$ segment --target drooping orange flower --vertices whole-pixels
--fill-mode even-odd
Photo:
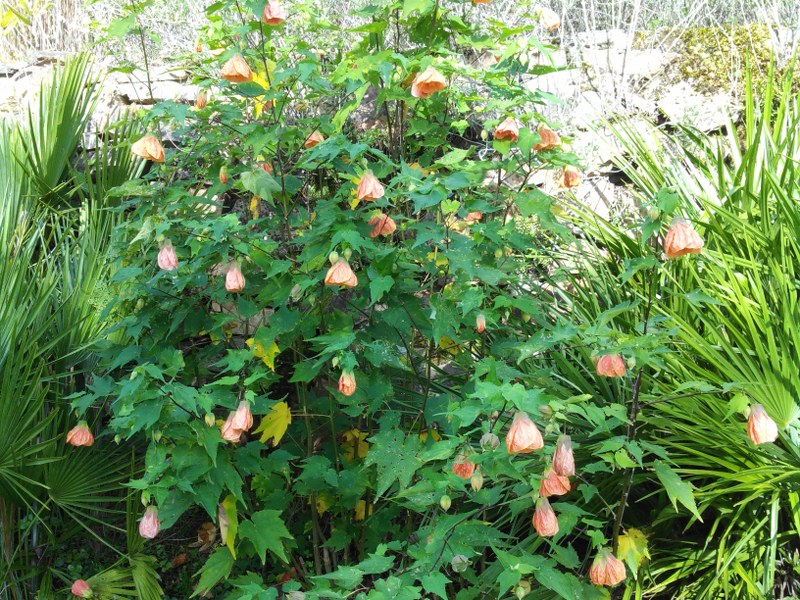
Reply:
[[[287,13],[277,0],[269,0],[263,11],[263,19],[266,24],[273,26],[283,23],[287,17]]]
[[[559,475],[551,468],[546,468],[542,481],[541,479],[539,493],[541,497],[546,498],[550,496],[554,496],[563,495],[569,492],[570,488],[569,478],[564,476]]]
[[[533,146],[533,150],[539,151],[540,150],[547,150],[552,149],[560,145],[561,140],[557,133],[544,124],[540,124],[538,128],[538,133],[540,137],[540,141]]]
[[[539,535],[543,537],[551,537],[558,533],[559,529],[557,518],[547,498],[540,498],[537,502],[532,521],[534,528]]]
[[[484,313],[479,313],[476,318],[476,329],[477,333],[481,334],[485,332],[486,326],[486,318]]]
[[[144,515],[139,525],[139,532],[142,537],[148,539],[154,539],[158,534],[160,530],[160,522],[158,518],[158,512],[157,507],[151,505],[146,508]]]
[[[463,454],[459,454],[452,465],[452,472],[463,479],[470,479],[475,471],[476,465],[472,462]]]
[[[310,134],[305,141],[304,146],[307,150],[308,149],[312,148],[325,140],[324,136],[317,130],[316,130]]]
[[[93,591],[90,586],[84,579],[79,579],[74,581],[71,587],[71,594],[76,597],[81,598],[91,598],[93,594]]]
[[[618,354],[608,354],[600,357],[596,365],[596,374],[600,376],[609,377],[620,377],[625,375],[626,371],[626,365],[624,359]]]
[[[71,445],[77,447],[83,446],[88,447],[92,446],[94,442],[94,437],[86,421],[82,420],[73,428],[67,433],[66,442]]]
[[[778,436],[778,428],[776,423],[768,414],[761,404],[754,404],[751,408],[747,426],[747,432],[752,442],[757,445],[765,443],[774,442]]]
[[[346,260],[341,258],[331,266],[327,272],[324,280],[324,284],[330,286],[346,287],[350,288],[355,287],[358,283],[357,277]]]
[[[503,140],[507,139],[517,143],[519,136],[519,129],[515,118],[511,117],[508,117],[496,127],[494,134],[494,139],[499,140]]]
[[[270,163],[264,162],[259,164],[259,167],[267,173],[270,174],[274,173],[273,172],[273,167]]]
[[[469,225],[482,221],[483,213],[480,211],[471,211],[466,216],[464,220]]]
[[[484,4],[488,4],[492,1],[490,0],[472,0],[473,5]]]
[[[570,189],[579,186],[582,182],[582,174],[579,169],[571,165],[567,165],[562,168],[558,183],[558,187],[562,189]]]
[[[539,430],[525,412],[517,412],[506,436],[506,446],[509,454],[518,453],[530,453],[543,447],[543,439]]]
[[[225,283],[226,290],[233,293],[242,291],[245,286],[245,279],[240,268],[237,263],[229,263],[226,274]]]
[[[224,64],[220,73],[222,78],[233,83],[240,83],[252,81],[253,75],[251,70],[244,59],[241,55],[235,55]]]
[[[542,26],[551,31],[556,29],[560,26],[561,22],[560,16],[554,11],[545,7],[541,7],[539,14],[539,21]]]
[[[664,239],[663,248],[668,259],[677,258],[689,254],[699,254],[704,246],[704,242],[700,236],[688,222],[681,218],[675,218],[670,226]]]
[[[371,171],[366,171],[359,180],[357,191],[357,199],[360,200],[374,201],[384,197],[384,187]]]
[[[170,271],[177,269],[178,265],[178,259],[174,249],[170,240],[166,240],[160,249],[157,258],[157,263],[160,269]]]
[[[236,411],[233,413],[232,426],[245,432],[251,428],[253,424],[253,418],[250,407],[250,403],[245,400],[239,402]]]
[[[558,439],[552,462],[553,472],[561,476],[568,477],[576,475],[574,457],[570,436],[562,435]]]
[[[204,109],[207,104],[207,96],[205,90],[200,90],[197,95],[195,101],[195,107],[200,110]]]
[[[379,213],[371,218],[368,222],[368,224],[373,226],[373,228],[369,235],[372,239],[380,235],[384,236],[391,235],[396,229],[396,224],[392,218],[383,213]]]
[[[443,90],[446,86],[446,80],[442,74],[430,65],[425,71],[417,74],[412,83],[411,92],[413,97],[424,99],[437,92]]]
[[[348,370],[343,370],[338,381],[338,389],[343,395],[348,397],[353,395],[357,389],[357,385],[355,376],[353,372]]]
[[[626,572],[624,564],[618,559],[613,554],[609,549],[603,547],[594,559],[589,571],[590,581],[595,585],[611,587],[625,580],[626,578]]]
[[[131,153],[142,158],[156,162],[163,163],[165,159],[164,151],[162,145],[158,139],[151,135],[145,135],[131,146]]]

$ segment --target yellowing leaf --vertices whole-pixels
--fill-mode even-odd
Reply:
[[[419,439],[424,442],[427,441],[429,434],[431,439],[437,442],[441,440],[441,436],[437,430],[433,428],[424,430],[419,433]]]
[[[641,531],[634,528],[629,528],[624,535],[619,536],[617,556],[629,566],[632,573],[636,575],[642,562],[650,557],[648,547],[647,536]]]
[[[274,340],[267,350],[262,344],[253,338],[249,338],[246,342],[246,344],[252,351],[254,357],[262,359],[265,365],[269,367],[274,373],[275,369],[274,363],[276,356],[280,353],[280,349]]]
[[[259,210],[258,210],[260,199],[258,196],[253,196],[250,201],[249,208],[252,215],[253,219],[259,219]]]
[[[342,441],[341,446],[343,450],[343,456],[345,460],[351,461],[357,458],[362,458],[366,456],[369,450],[369,444],[365,440],[368,435],[368,432],[362,432],[355,428],[345,432],[342,436]]]
[[[460,353],[460,349],[459,344],[454,341],[450,338],[445,336],[442,336],[439,341],[439,347],[454,356],[458,355]]]
[[[259,426],[253,433],[261,433],[260,442],[265,443],[271,439],[273,447],[279,443],[291,422],[291,412],[286,402],[280,402],[273,406],[270,413],[264,416]]]
[[[356,505],[354,511],[354,521],[362,521],[368,516],[372,515],[374,508],[373,504],[367,504],[365,500],[359,500]]]
[[[223,501],[218,512],[218,516],[220,521],[220,533],[222,537],[222,541],[226,544],[234,559],[236,558],[235,549],[235,541],[238,530],[238,515],[236,505],[236,498],[232,495],[228,495]],[[226,520],[225,526],[223,529],[223,520]]]
[[[322,492],[316,495],[316,507],[317,513],[321,515],[325,513],[330,507],[334,503],[334,499],[331,495],[326,492]]]
[[[264,75],[258,72],[254,72],[252,81],[258,84],[267,91],[270,87],[269,83]],[[255,119],[259,117],[264,107],[267,103],[267,101],[262,100],[263,96],[255,97],[254,99],[255,110],[254,108]]]

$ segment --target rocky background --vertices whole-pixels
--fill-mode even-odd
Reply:
[[[563,100],[545,116],[560,130],[583,161],[586,177],[574,195],[601,215],[612,219],[631,212],[634,202],[613,161],[619,150],[608,128],[614,122],[645,132],[654,127],[691,126],[706,132],[719,131],[737,120],[738,108],[744,91],[745,65],[750,64],[755,89],[769,76],[771,56],[778,60],[776,77],[797,48],[800,6],[786,0],[759,4],[758,10],[749,9],[752,3],[736,0],[707,0],[688,7],[680,0],[666,0],[649,7],[647,2],[610,0],[598,7],[593,0],[552,0],[549,5],[561,11],[562,26],[556,33],[540,32],[552,50],[528,58],[535,63],[558,67],[557,71],[532,78],[528,84]],[[49,4],[28,21],[0,30],[0,116],[17,117],[44,77],[65,54],[90,46],[102,70],[103,100],[92,119],[86,144],[90,149],[97,131],[124,111],[144,109],[164,99],[192,104],[198,90],[185,67],[201,34],[196,24],[202,22],[203,3],[196,0],[166,0],[149,5],[141,14],[143,36],[100,36],[114,20],[117,11],[110,0],[83,5],[79,0],[62,0]],[[488,15],[519,23],[534,19],[530,3],[497,0],[479,8]],[[345,36],[352,9],[363,2],[342,1],[321,6],[330,17],[330,38]],[[372,105],[354,113],[357,128],[381,127]],[[320,47],[335,46],[336,39],[320,39]],[[146,52],[149,70],[142,69]]]

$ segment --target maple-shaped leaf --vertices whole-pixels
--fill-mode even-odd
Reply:
[[[291,413],[287,403],[283,402],[279,402],[272,407],[271,412],[264,416],[259,426],[253,433],[261,433],[260,442],[267,443],[271,438],[273,447],[279,443],[291,422]]]

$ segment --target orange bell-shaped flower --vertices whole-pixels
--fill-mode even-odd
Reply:
[[[753,443],[757,445],[765,443],[774,442],[778,436],[778,428],[776,423],[768,414],[761,404],[755,404],[751,407],[747,427],[747,433]]]
[[[561,142],[560,138],[557,133],[544,124],[540,124],[538,128],[538,133],[540,137],[540,141],[533,146],[533,150],[539,151],[540,150],[548,150],[557,147]]]
[[[482,221],[483,213],[480,211],[470,211],[466,216],[464,220],[467,224],[471,225],[478,222]]]
[[[328,286],[348,287],[349,288],[355,287],[358,283],[357,277],[346,260],[342,258],[338,260],[331,266],[327,272],[323,283]]]
[[[670,226],[664,239],[663,248],[668,260],[690,254],[699,254],[704,246],[703,240],[690,224],[682,218],[675,218]]]
[[[374,201],[384,197],[384,187],[371,171],[366,171],[359,180],[357,191],[357,199],[360,200]]]
[[[582,175],[579,169],[571,165],[568,165],[562,168],[558,183],[558,187],[562,189],[568,189],[578,187],[582,182]]]
[[[506,446],[509,454],[520,453],[530,453],[543,447],[543,439],[539,430],[525,412],[517,412],[506,436]]]
[[[236,410],[231,412],[221,429],[221,435],[224,440],[232,442],[239,442],[242,434],[248,431],[253,426],[253,418],[248,401],[241,401]]]
[[[146,135],[131,145],[131,153],[142,158],[156,162],[163,163],[165,159],[164,151],[162,145],[158,139],[151,135]]]
[[[287,13],[277,0],[269,0],[263,11],[263,21],[267,24],[273,26],[283,23],[287,17]]]
[[[554,472],[558,475],[566,477],[574,476],[576,472],[575,467],[574,456],[570,436],[563,435],[559,437],[553,457],[552,467]]]
[[[231,293],[240,292],[245,288],[245,279],[240,268],[237,263],[229,263],[226,274],[225,283],[226,290]]]
[[[476,465],[472,462],[463,454],[459,454],[452,466],[452,472],[461,478],[466,480],[470,479],[475,471]]]
[[[446,80],[443,75],[430,65],[426,70],[418,74],[412,82],[411,93],[413,97],[424,99],[437,92],[443,90],[446,86]]]
[[[253,75],[251,70],[244,59],[241,55],[235,55],[224,64],[220,73],[222,78],[233,83],[240,83],[252,81]]]
[[[379,213],[371,218],[368,222],[368,224],[373,226],[373,228],[369,235],[372,239],[380,235],[384,236],[391,235],[396,229],[396,224],[392,218],[382,213]]]
[[[312,148],[325,140],[324,136],[317,130],[316,130],[307,137],[304,143],[304,148],[308,149]]]
[[[168,271],[172,271],[178,269],[178,259],[174,249],[170,240],[166,240],[160,249],[157,258],[157,263],[160,269]]]
[[[551,468],[546,468],[543,478],[540,483],[539,493],[541,497],[546,498],[552,496],[558,496],[563,495],[569,492],[570,488],[569,478],[564,476],[559,475]]]
[[[541,7],[539,11],[539,22],[544,28],[551,31],[556,29],[560,26],[561,22],[560,16],[554,11],[545,7]]]
[[[513,142],[517,142],[519,137],[519,129],[515,118],[511,117],[508,117],[496,127],[494,134],[494,139],[499,140],[503,140],[507,139]]]
[[[144,515],[139,525],[139,532],[142,537],[148,539],[154,539],[158,534],[160,530],[160,522],[158,518],[158,512],[156,507],[151,505],[146,508]]]
[[[558,533],[559,529],[557,518],[547,498],[540,498],[537,502],[532,521],[534,528],[538,534],[543,537],[551,537]]]
[[[66,442],[71,445],[77,447],[83,446],[88,447],[92,446],[94,442],[94,437],[86,421],[82,420],[73,428],[67,433]]]
[[[626,371],[626,364],[622,357],[618,354],[608,354],[600,357],[596,365],[596,371],[597,375],[607,377],[620,377],[625,375]]]
[[[611,587],[625,580],[626,578],[626,572],[624,564],[618,559],[613,554],[609,549],[603,547],[594,559],[589,571],[589,577],[591,582],[595,585]]]
[[[476,329],[477,333],[481,334],[485,332],[486,326],[486,318],[483,313],[479,313],[476,318]]]
[[[338,389],[343,395],[348,397],[353,395],[357,389],[357,385],[355,376],[353,372],[348,370],[343,370],[338,381]]]

